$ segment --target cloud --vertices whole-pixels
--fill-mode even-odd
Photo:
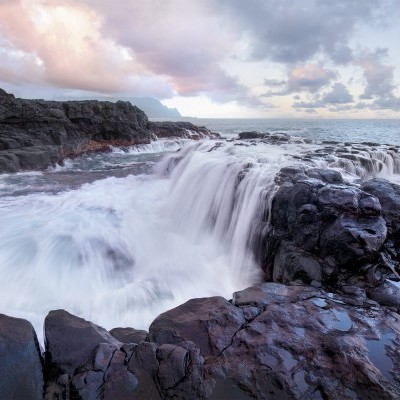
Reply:
[[[288,82],[284,80],[270,79],[265,79],[264,81],[264,85],[274,87],[281,87],[286,85],[287,83]]]
[[[42,79],[44,84],[99,93],[118,93],[129,92],[135,95],[149,95],[166,98],[176,95],[187,96],[205,94],[217,101],[238,101],[252,105],[262,103],[251,95],[248,89],[221,67],[220,62],[233,48],[230,32],[221,31],[221,21],[219,17],[209,12],[205,2],[174,0],[167,2],[158,0],[140,1],[65,0],[32,0],[28,2],[16,0],[0,3],[0,24],[0,39],[15,52],[24,51],[28,57],[36,58],[42,65],[42,71],[37,75],[36,80]],[[4,67],[3,81],[18,82],[23,76],[31,74],[28,67],[23,67],[15,74],[9,64]]]
[[[387,54],[387,49],[382,49],[378,48],[374,52],[368,51],[364,51],[359,57],[358,61],[363,70],[364,75],[366,82],[365,92],[359,97],[362,99],[372,99],[376,97],[380,97],[392,92],[394,88],[393,77],[394,68],[395,67],[383,64],[382,60]]]
[[[333,71],[326,69],[320,65],[316,64],[299,64],[290,69],[288,75],[288,92],[290,93],[302,91],[308,91],[312,93],[316,92],[326,85],[330,83],[330,81],[336,77],[336,75]]]
[[[333,85],[332,90],[324,95],[322,101],[326,104],[343,104],[352,103],[353,101],[353,97],[349,92],[347,88],[343,83],[338,82]]]
[[[283,96],[294,93],[303,92],[315,93],[328,84],[336,77],[336,73],[323,67],[322,65],[313,63],[306,64],[302,63],[293,66],[289,66],[287,73],[288,79],[285,81],[270,80],[266,79],[265,82],[268,86],[280,87],[280,90],[270,91],[264,94],[264,97],[275,96]]]
[[[360,102],[357,106],[359,109],[366,108],[378,110],[381,109],[389,109],[395,111],[400,111],[400,98],[394,94],[396,87],[394,83],[394,66],[384,64],[384,60],[388,55],[388,50],[383,48],[378,48],[374,51],[364,50],[359,54],[357,61],[359,65],[362,69],[366,84],[364,92],[360,97],[361,100],[367,100]]]
[[[290,63],[305,62],[322,52],[329,56],[334,62],[343,64],[351,61],[354,53],[350,47],[350,39],[358,26],[367,23],[371,24],[375,17],[390,7],[390,2],[374,0],[351,0],[343,1],[327,0],[323,1],[311,0],[254,0],[245,4],[240,0],[219,0],[221,12],[228,12],[250,39],[252,50],[251,55],[256,59],[267,59],[279,62]]]
[[[247,88],[239,83],[237,78],[228,74],[220,65],[223,58],[233,50],[234,44],[232,37],[233,32],[229,29],[221,29],[221,18],[216,14],[211,12],[207,6],[209,2],[178,0],[171,0],[167,2],[158,0],[148,1],[114,1],[111,7],[109,0],[86,0],[86,4],[96,10],[102,16],[102,34],[110,37],[122,46],[130,49],[146,70],[158,75],[164,75],[178,95],[185,96],[190,96],[202,94],[210,95],[215,101],[238,100],[243,102],[250,98]],[[258,101],[253,99],[252,103]]]
[[[353,96],[349,92],[347,87],[343,83],[337,82],[331,87],[331,90],[322,94],[318,93],[314,95],[312,101],[296,101],[293,105],[294,108],[307,109],[328,108],[327,107],[331,106],[330,110],[343,111],[349,109],[349,103],[353,103]]]
[[[9,54],[25,52],[27,58],[35,59],[42,67],[39,75],[36,68],[31,68],[26,63],[20,63],[20,70],[11,77],[9,73],[2,75],[2,80],[16,81],[30,75],[37,75],[35,79],[43,79],[45,83],[61,87],[101,92],[116,92],[126,90],[128,82],[123,78],[131,74],[144,75],[138,67],[121,56],[121,49],[113,42],[103,38],[99,32],[101,21],[97,14],[85,6],[76,7],[67,2],[59,1],[33,0],[29,2],[16,1],[0,3],[0,20],[5,21],[0,24],[0,34],[3,38],[3,43],[7,43]]]
[[[250,107],[270,107],[262,98],[298,94],[293,107],[300,109],[338,108],[352,107],[353,99],[346,86],[338,81],[341,64],[357,66],[365,81],[365,87],[358,108],[399,110],[393,66],[385,61],[385,50],[357,50],[355,36],[363,28],[385,23],[388,17],[395,15],[399,7],[394,0],[253,0],[245,4],[239,0],[77,0],[0,0],[0,83],[34,85],[45,88],[60,88],[60,93],[67,91],[80,94],[155,96],[161,98],[205,96],[219,103],[233,102]],[[286,79],[262,79],[263,74],[273,68],[286,71]],[[360,79],[356,76],[350,88],[356,87]],[[287,99],[273,99],[278,104],[284,104]],[[262,95],[252,95],[261,92],[263,85],[266,93]]]

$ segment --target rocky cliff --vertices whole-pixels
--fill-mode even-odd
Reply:
[[[51,101],[19,99],[0,89],[0,172],[15,172],[21,170],[42,169],[61,161],[66,157],[78,155],[87,151],[96,151],[108,149],[110,145],[121,146],[147,143],[160,137],[179,137],[195,139],[213,135],[205,128],[199,128],[190,123],[163,123],[149,122],[147,117],[143,111],[127,102],[119,101],[115,103],[104,101]]]

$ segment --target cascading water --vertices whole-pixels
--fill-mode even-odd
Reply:
[[[230,141],[180,142],[164,142],[126,152],[116,149],[113,153],[88,156],[68,162],[52,171],[0,176],[0,274],[3,284],[0,294],[0,312],[29,319],[40,334],[44,317],[50,309],[62,308],[109,328],[120,326],[146,328],[158,314],[191,298],[219,295],[229,298],[233,291],[241,289],[261,279],[260,272],[254,257],[255,235],[267,222],[262,213],[273,192],[275,175],[282,167],[295,164],[340,168],[340,160],[346,160],[346,171],[362,176],[382,174],[389,178],[399,171],[399,158],[392,150],[382,149],[357,155],[356,160],[324,151],[325,145],[305,143],[298,139],[278,145],[259,142]],[[369,169],[358,160],[367,157],[386,166],[377,170]],[[175,150],[181,146],[181,150],[166,156],[159,162],[165,151]],[[147,172],[156,165],[154,173]]]

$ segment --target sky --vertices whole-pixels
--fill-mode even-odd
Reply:
[[[170,107],[177,107],[182,114],[195,117],[260,118],[292,117],[301,118],[400,118],[400,23],[400,0],[63,0],[0,0],[0,87],[20,97],[49,99],[155,97]]]

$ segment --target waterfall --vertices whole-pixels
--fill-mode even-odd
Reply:
[[[49,171],[0,176],[0,275],[4,282],[0,296],[0,312],[29,319],[40,334],[44,316],[52,309],[62,308],[107,327],[128,326],[145,329],[158,314],[191,298],[221,295],[229,298],[234,291],[242,289],[262,279],[257,257],[261,250],[260,233],[268,229],[268,209],[275,189],[274,178],[282,167],[293,165],[335,168],[357,177],[381,176],[396,180],[400,170],[400,158],[395,150],[383,146],[373,149],[359,145],[333,147],[327,150],[326,145],[292,140],[278,145],[260,141],[227,141],[177,142],[171,145],[159,144],[125,150],[115,149],[112,153],[91,155],[68,162],[63,166]],[[181,146],[180,151],[167,153]],[[153,173],[147,172],[155,166]]]

